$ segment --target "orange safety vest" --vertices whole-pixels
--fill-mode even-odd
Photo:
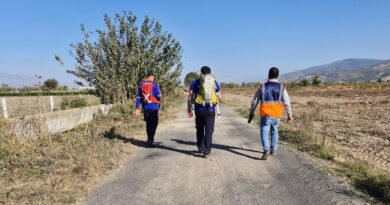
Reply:
[[[261,90],[262,98],[261,102],[259,106],[259,113],[261,117],[267,116],[275,118],[279,118],[283,116],[284,105],[282,101],[283,91],[284,93],[284,88],[283,84],[276,82],[267,82],[261,86]]]

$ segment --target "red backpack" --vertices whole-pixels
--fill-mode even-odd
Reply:
[[[149,104],[150,103],[154,103],[159,104],[159,102],[157,98],[153,95],[153,91],[154,83],[149,81],[144,81],[141,86],[142,92],[142,102]]]

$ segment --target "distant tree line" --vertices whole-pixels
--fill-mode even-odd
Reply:
[[[1,84],[0,88],[0,92],[3,93],[22,93],[33,92],[46,91],[44,92],[51,91],[67,91],[69,87],[65,86],[60,86],[57,80],[53,78],[52,78],[47,80],[41,85],[39,82],[37,85],[33,86],[25,86],[21,88],[16,88],[12,87],[7,84]]]
[[[102,103],[124,103],[135,96],[137,90],[137,86],[143,79],[149,70],[153,70],[162,92],[165,97],[170,96],[180,83],[180,76],[182,69],[182,64],[181,60],[182,48],[179,42],[172,35],[163,30],[161,24],[157,21],[146,16],[139,28],[136,21],[137,17],[130,12],[125,11],[120,14],[116,14],[113,20],[106,14],[104,17],[105,29],[93,32],[87,31],[83,25],[81,25],[81,30],[83,34],[83,41],[71,45],[71,56],[75,58],[76,64],[74,68],[66,71],[80,79],[77,84],[82,85],[87,84],[95,88],[95,93],[99,96]],[[63,63],[60,57],[57,54],[55,57],[58,62]],[[91,37],[92,34],[96,34],[96,37]]]
[[[320,85],[322,82],[319,75],[315,75],[310,82],[308,79],[302,79],[301,81],[295,82],[290,82],[284,84],[289,87],[305,87],[310,85],[315,86],[320,86]],[[229,88],[248,87],[258,87],[260,84],[260,82],[252,82],[246,83],[248,82],[242,82],[241,84],[235,83],[228,83],[222,82],[221,85],[222,88]]]

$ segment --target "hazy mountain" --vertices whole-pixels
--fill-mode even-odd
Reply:
[[[385,81],[390,80],[390,60],[384,62],[370,67],[359,69],[354,69],[347,72],[345,71],[337,74],[333,76],[328,76],[328,78],[332,79],[334,78],[339,79],[342,81],[348,82],[367,81],[376,81],[379,79],[381,79]]]
[[[311,79],[315,75],[320,75],[323,82],[350,82],[359,81],[376,80],[380,77],[380,73],[387,73],[387,68],[390,62],[389,60],[363,59],[353,59],[351,58],[327,64],[316,66],[301,70],[285,74],[280,76],[281,80],[286,81],[298,81],[304,79]]]
[[[32,86],[36,84],[37,84],[37,79],[33,77],[20,75],[14,75],[10,74],[0,73],[0,85],[2,84],[6,84],[11,87],[19,88],[25,86]]]

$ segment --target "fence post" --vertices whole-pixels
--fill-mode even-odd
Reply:
[[[53,112],[55,107],[54,103],[54,99],[53,96],[50,96],[50,111]]]
[[[6,100],[6,98],[2,98],[2,102],[3,114],[4,118],[7,119],[9,117],[8,112]]]

